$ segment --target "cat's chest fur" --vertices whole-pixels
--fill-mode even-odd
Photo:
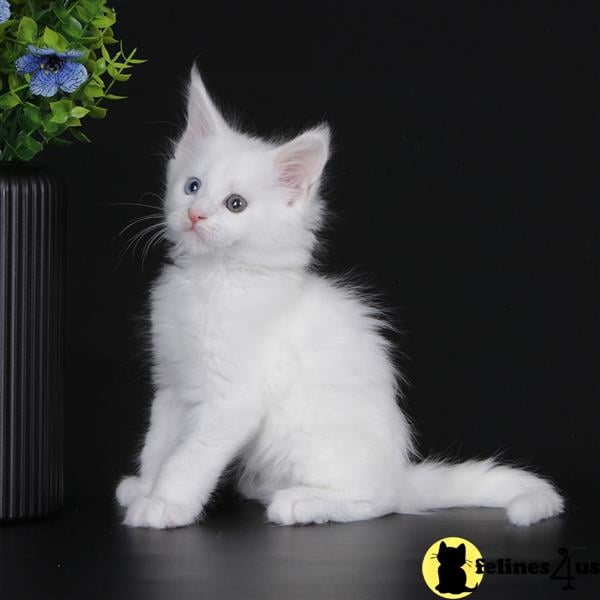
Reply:
[[[190,389],[219,385],[237,384],[256,370],[258,357],[268,340],[269,324],[281,313],[287,285],[280,280],[243,269],[234,269],[219,265],[199,265],[191,267],[168,266],[155,284],[152,295],[152,331],[156,384],[163,386],[173,386]]]

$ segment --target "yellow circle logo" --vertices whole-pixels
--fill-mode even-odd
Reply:
[[[427,585],[434,593],[443,598],[463,598],[469,595],[479,587],[484,576],[483,572],[477,574],[477,560],[482,559],[482,555],[475,545],[465,539],[457,537],[447,537],[437,541],[429,547],[423,559],[422,566],[422,574]]]

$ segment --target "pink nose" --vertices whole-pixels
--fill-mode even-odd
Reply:
[[[200,220],[206,219],[206,217],[197,213],[190,208],[189,210],[188,208],[188,216],[190,221],[192,225],[192,227],[196,225],[196,223]]]

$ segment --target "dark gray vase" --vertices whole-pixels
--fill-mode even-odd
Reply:
[[[66,217],[65,186],[52,172],[40,165],[0,162],[0,521],[10,521],[42,517],[53,513],[61,506],[63,495],[63,342]]]

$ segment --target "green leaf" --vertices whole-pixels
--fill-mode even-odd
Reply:
[[[106,61],[107,62],[111,62],[111,58],[109,53],[105,46],[103,44],[100,49],[103,57]]]
[[[88,83],[83,89],[84,95],[89,98],[93,98],[102,97],[104,93],[101,87],[97,85],[92,83]]]
[[[69,130],[74,139],[75,139],[79,141],[86,142],[91,142],[90,138],[82,132],[76,129],[71,129]]]
[[[31,128],[37,128],[41,126],[43,122],[40,108],[35,105],[31,104],[26,104],[24,110],[24,114],[26,122]]]
[[[124,82],[124,81],[128,81],[130,79],[131,75],[125,74],[120,72],[120,70],[111,65],[108,65],[107,70],[107,71],[111,77],[117,81]]]
[[[14,58],[12,51],[4,44],[0,43],[0,65],[2,65],[2,70],[5,72],[9,72],[14,70]]]
[[[93,26],[90,26],[91,28],[89,32],[90,38],[90,42],[94,42],[87,45],[92,46],[98,50],[102,44],[102,40],[103,38],[101,30]]]
[[[80,118],[84,117],[85,116],[90,112],[88,109],[81,106],[75,106],[70,112],[71,117]]]
[[[94,73],[93,72],[90,79],[98,86],[102,89],[106,88],[105,87],[105,84],[102,78],[98,75]]]
[[[66,39],[59,33],[55,31],[48,27],[46,27],[43,34],[42,39],[43,42],[47,47],[52,48],[58,51],[64,51],[68,48],[68,43]]]
[[[97,106],[91,106],[89,109],[89,113],[92,118],[95,118],[100,119],[105,117],[107,112],[107,109]]]
[[[0,108],[5,109],[10,109],[16,106],[21,103],[21,101],[18,96],[10,93],[6,93],[0,97]]]
[[[22,144],[27,148],[36,154],[42,150],[44,146],[40,142],[29,135],[25,135],[22,139]]]
[[[63,124],[67,122],[69,118],[68,115],[53,115],[50,120],[51,123],[59,124]]]
[[[100,38],[99,34],[95,34],[97,35],[88,35],[81,38],[81,41],[85,43],[88,47],[91,47],[95,44],[99,43]]]
[[[19,82],[16,75],[14,73],[10,73],[8,77],[9,90],[10,89],[12,93],[15,89],[19,87]]]
[[[31,160],[35,155],[36,154],[27,148],[21,145],[16,149],[18,157],[22,160],[27,161]]]
[[[16,151],[19,157],[25,160],[30,160],[43,149],[43,144],[28,134],[21,132],[17,138],[16,143]]]
[[[139,59],[134,58],[137,52],[137,48],[134,48],[131,53],[127,56],[125,58],[125,62],[130,65],[141,64],[147,62],[147,59]]]
[[[65,34],[73,40],[77,40],[80,38],[83,31],[81,23],[73,17],[69,17],[69,19],[64,25],[64,30]]]
[[[120,73],[116,73],[113,77],[116,81],[123,82],[124,82],[128,81],[131,77],[131,75],[127,74]]]
[[[116,101],[117,100],[122,100],[127,98],[127,96],[123,96],[111,94],[107,94],[103,97],[106,98],[108,100]]]
[[[46,26],[42,37],[42,41],[49,47],[55,48],[58,43],[58,39],[59,34],[53,30]]]
[[[14,20],[9,20],[2,23],[0,23],[0,43],[2,43],[6,37],[7,33],[10,34],[10,32],[9,28],[14,24]]]
[[[104,58],[101,58],[96,61],[96,64],[94,68],[94,72],[97,74],[101,74],[105,72],[107,68],[107,64]]]
[[[58,135],[64,131],[68,127],[63,123],[57,123],[52,120],[52,116],[49,120],[44,120],[44,131],[48,136],[52,137]]]
[[[76,7],[76,11],[80,17],[84,22],[88,22],[99,13],[97,4],[94,0],[90,1],[86,0],[81,0]]]
[[[54,102],[50,102],[50,107],[53,114],[68,114],[74,106],[73,102],[70,99],[64,98]]]
[[[58,7],[54,8],[54,13],[63,24],[68,22],[70,15],[69,11],[62,7]]]
[[[17,39],[24,43],[32,43],[37,36],[38,27],[35,21],[26,15],[21,18],[17,32]]]
[[[114,11],[108,11],[102,16],[98,16],[93,19],[92,22],[93,25],[99,28],[107,28],[112,26],[116,21],[116,16]]]
[[[71,141],[58,137],[53,137],[49,142],[49,144],[58,147],[63,147],[67,146],[71,144]]]
[[[80,0],[81,5],[93,16],[94,16],[100,12],[100,7],[97,5],[99,4],[97,0]]]
[[[50,121],[57,124],[63,124],[67,122],[70,116],[71,111],[74,107],[72,101],[67,99],[63,99],[55,102],[50,102],[50,106],[52,114]]]

